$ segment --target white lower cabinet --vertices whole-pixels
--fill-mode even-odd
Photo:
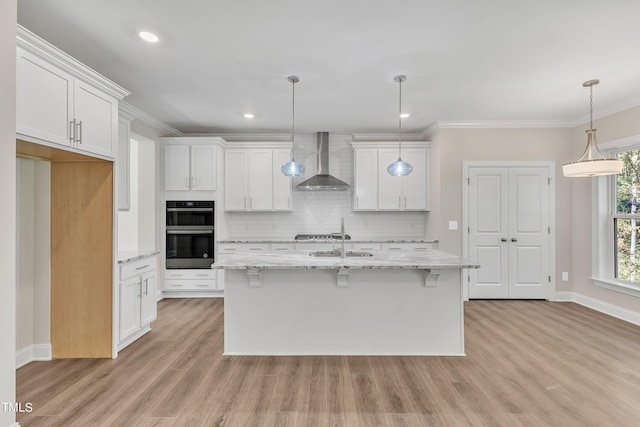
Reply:
[[[120,265],[119,306],[119,351],[150,330],[150,323],[157,318],[156,289],[156,255],[126,263]]]
[[[164,291],[166,297],[179,296],[183,298],[184,294],[177,295],[173,295],[174,292],[179,292],[183,291],[190,292],[202,291],[209,292],[223,290],[218,287],[217,270],[203,269],[196,269],[192,270],[186,269],[172,269],[165,271]]]
[[[382,250],[415,251],[425,251],[435,249],[437,249],[437,240],[432,242],[411,242],[389,243],[382,243],[381,246]]]

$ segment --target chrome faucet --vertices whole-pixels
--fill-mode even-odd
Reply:
[[[346,258],[345,241],[345,235],[344,218],[341,218],[341,232],[340,230],[342,244],[341,255],[341,256],[344,260]]]

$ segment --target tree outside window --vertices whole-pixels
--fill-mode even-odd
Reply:
[[[622,172],[616,176],[616,194],[613,218],[614,234],[616,243],[615,250],[615,278],[634,283],[640,283],[640,253],[637,253],[640,236],[640,183],[640,149],[618,153],[618,158],[622,160],[624,165]]]

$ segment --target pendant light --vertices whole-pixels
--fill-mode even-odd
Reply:
[[[600,152],[597,146],[596,135],[596,129],[593,129],[593,86],[598,84],[599,80],[596,79],[583,82],[583,87],[590,87],[590,118],[589,129],[585,131],[587,134],[587,145],[583,154],[577,161],[563,165],[563,172],[565,177],[587,177],[607,175],[614,175],[621,172],[623,165],[623,161],[612,158],[607,158],[604,154]]]
[[[412,171],[412,166],[406,162],[401,159],[402,135],[402,116],[401,118],[402,110],[402,82],[406,81],[406,75],[397,75],[393,80],[399,83],[399,110],[398,114],[399,126],[398,139],[399,145],[398,160],[392,163],[388,166],[387,171],[390,175],[395,176],[404,176],[409,175]]]
[[[281,168],[282,173],[286,176],[298,176],[304,174],[305,168],[303,164],[299,162],[296,162],[293,153],[295,149],[295,84],[300,81],[299,77],[293,75],[289,75],[287,79],[292,85],[292,150],[292,154],[291,161],[284,164]]]

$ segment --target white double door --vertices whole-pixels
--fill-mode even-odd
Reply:
[[[479,269],[469,270],[469,298],[524,299],[548,299],[551,276],[550,267],[550,171],[550,167],[468,167],[468,257],[482,265]]]

